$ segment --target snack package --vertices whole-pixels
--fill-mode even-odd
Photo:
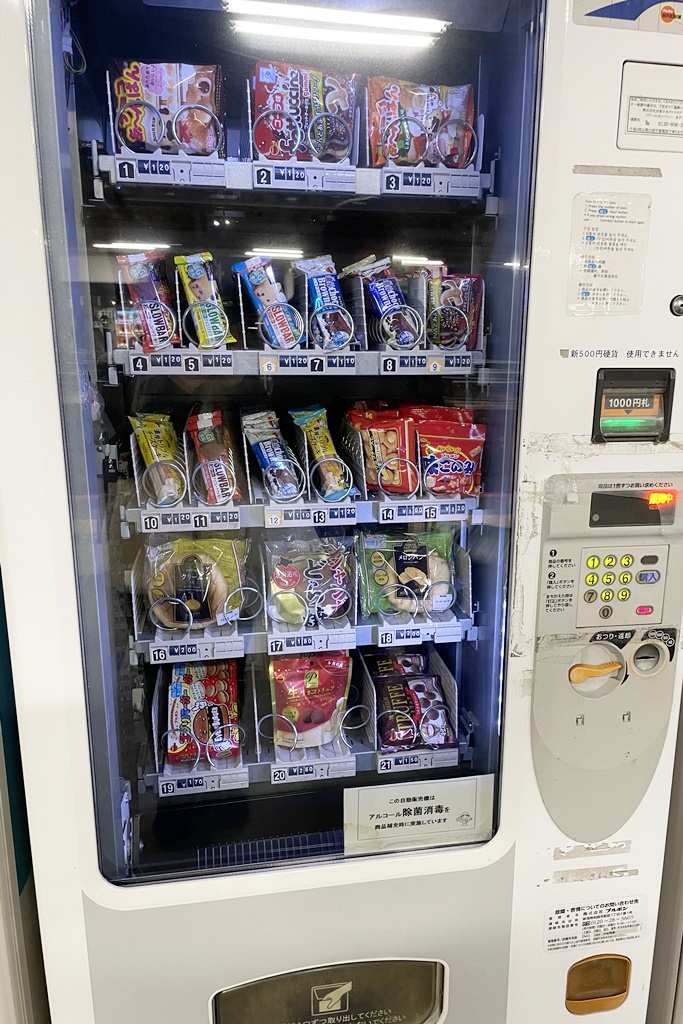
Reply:
[[[187,488],[181,468],[177,436],[169,415],[160,413],[137,413],[129,417],[142,458],[146,467],[153,467],[145,476],[142,482],[144,491],[155,498],[158,505],[171,505],[180,501]]]
[[[414,494],[418,488],[417,453],[415,423],[410,417],[399,417],[398,410],[372,411],[349,410],[346,414],[346,422],[360,433],[363,446],[366,479],[368,487],[371,491],[383,490],[390,494]]]
[[[242,414],[242,428],[256,458],[262,473],[264,485],[272,499],[277,502],[293,501],[300,497],[305,487],[305,475],[293,453],[282,436],[277,416],[272,410],[261,410]]]
[[[220,138],[219,125],[222,121],[221,100],[221,68],[215,65],[194,65],[178,63],[145,64],[135,60],[113,62],[110,73],[115,134],[119,143],[136,152],[153,152],[159,148],[164,152],[224,156]],[[117,122],[117,116],[125,104],[143,101],[123,111]]]
[[[387,649],[382,651],[364,653],[363,658],[370,674],[374,679],[384,676],[402,675],[404,676],[424,673],[428,671],[429,663],[428,656],[419,652],[407,651],[400,649]]]
[[[277,281],[271,260],[260,256],[255,256],[246,261],[233,265],[232,270],[240,279],[249,296],[256,311],[266,340],[274,348],[291,349],[306,339],[302,320],[297,312],[288,302],[281,283]]]
[[[202,466],[202,474],[207,494],[202,499],[208,504],[222,504],[232,499],[239,500],[243,497],[236,478],[234,453],[235,446],[230,432],[225,408],[217,404],[208,407],[200,403],[194,407],[187,421],[185,429],[191,436],[199,462]]]
[[[269,613],[272,621],[299,627],[318,628],[321,624],[332,625],[337,621],[341,622],[354,613],[354,569],[347,542],[342,539],[322,540],[313,535],[289,540],[267,542],[265,546],[268,563],[269,585]]]
[[[322,481],[321,494],[325,501],[332,502],[342,500],[350,494],[352,489],[352,480],[341,464],[328,425],[326,410],[317,404],[309,407],[290,411],[290,415],[294,421],[305,433],[313,460]]]
[[[475,274],[461,274],[441,273],[442,268],[434,268],[428,272],[427,287],[427,339],[431,344],[444,348],[455,348],[464,344],[466,350],[473,350],[477,344],[484,289],[482,276]]]
[[[358,276],[363,280],[371,311],[378,321],[378,325],[369,325],[375,340],[397,349],[413,348],[422,340],[424,329],[422,320],[417,310],[407,304],[399,283],[392,271],[389,257],[379,260],[373,255],[343,269],[343,276]]]
[[[473,496],[478,494],[480,489],[480,463],[487,429],[483,425],[469,424],[462,426],[457,423],[444,420],[423,420],[417,424],[423,478],[426,489],[433,495],[443,496]]]
[[[236,339],[231,333],[217,284],[213,257],[209,251],[185,256],[181,255],[175,256],[174,260],[184,291],[187,302],[192,306],[192,317],[197,336],[199,348],[214,348],[223,343],[235,343]]]
[[[159,250],[129,255],[117,255],[117,261],[122,271],[123,277],[142,324],[143,351],[149,353],[180,344],[171,292],[167,279],[164,253]]]
[[[235,593],[245,582],[245,565],[249,547],[246,540],[207,536],[199,540],[183,537],[167,542],[147,544],[145,561],[145,578],[150,606],[156,603],[150,617],[154,623],[168,629],[186,629],[189,619],[187,608],[192,614],[191,629],[200,629],[214,624],[223,625],[238,617],[243,602],[239,593]],[[174,601],[163,601],[171,597]]]
[[[144,329],[142,319],[136,309],[116,309],[113,322],[116,348],[134,348],[136,343],[141,343],[144,337]]]
[[[335,351],[343,348],[351,342],[354,334],[354,325],[353,320],[344,303],[335,267],[331,256],[323,256],[312,259],[295,261],[292,266],[306,277],[310,335],[314,343],[326,351]]]
[[[462,407],[419,405],[402,402],[399,406],[399,414],[412,417],[418,425],[425,420],[443,420],[465,426],[473,423],[473,410]]]
[[[419,163],[432,167],[442,164],[451,168],[464,167],[467,161],[471,142],[471,132],[457,121],[474,124],[474,104],[472,85],[452,86],[420,85],[382,76],[368,78],[368,132],[371,167],[382,167],[388,162],[413,166]]]
[[[270,661],[269,668],[273,716],[275,745],[290,749],[318,747],[331,743],[339,737],[341,725],[346,710],[352,670],[351,659],[346,651],[331,651],[307,657],[297,655],[274,658]],[[292,722],[294,729],[289,729],[283,719]]]
[[[195,764],[202,756],[212,763],[221,759],[238,757],[239,751],[237,665],[234,659],[219,662],[178,663],[174,665],[168,692],[168,732],[166,737],[168,762],[172,764]]]
[[[443,693],[439,676],[426,674],[382,677],[376,681],[378,719],[377,723],[381,751],[388,752],[415,747],[453,747],[457,745],[457,735],[453,727]]]
[[[453,531],[441,526],[439,531],[420,533],[397,534],[367,533],[356,533],[356,550],[359,564],[362,614],[366,617],[377,613],[390,615],[399,612],[410,614],[424,613],[429,616],[449,610],[454,602],[455,581],[452,555]]]
[[[258,62],[252,76],[253,136],[255,150],[258,156],[270,160],[287,160],[295,158],[301,161],[316,159],[326,162],[338,162],[348,157],[352,149],[356,101],[356,74],[345,75],[283,63]]]

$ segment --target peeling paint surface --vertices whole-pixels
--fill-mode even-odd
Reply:
[[[556,847],[553,852],[553,859],[557,861],[614,855],[628,855],[631,851],[632,841],[621,841],[619,842],[603,842],[592,844],[577,844],[566,847]]]
[[[640,871],[636,868],[630,868],[625,863],[616,865],[606,865],[602,867],[592,867],[560,870],[553,872],[552,879],[553,884],[557,884],[577,882],[586,882],[610,879],[618,879],[637,876]]]

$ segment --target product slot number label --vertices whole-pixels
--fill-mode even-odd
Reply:
[[[313,632],[293,635],[274,636],[268,635],[268,653],[270,656],[308,651],[340,650],[346,648],[355,648],[356,644],[355,630],[349,631],[335,631],[322,630]]]
[[[447,373],[457,370],[472,368],[472,353],[452,354],[436,354],[431,353],[415,354],[397,354],[382,354],[380,358],[380,374],[385,375],[429,375]]]
[[[155,664],[179,660],[186,658],[198,656],[198,644],[178,644],[180,645],[151,646],[149,652],[150,661]]]
[[[418,753],[392,754],[378,754],[377,765],[377,769],[378,773],[382,774],[425,769],[432,767],[433,759],[431,752],[420,752]]]
[[[167,797],[197,791],[211,791],[244,788],[248,787],[248,774],[244,771],[240,773],[231,772],[227,773],[214,772],[209,775],[199,776],[190,775],[173,779],[159,779],[159,797]]]
[[[420,627],[397,627],[389,629],[380,628],[378,636],[378,646],[383,647],[391,647],[400,644],[420,644],[422,641],[422,632]]]
[[[275,785],[317,779],[325,779],[343,776],[351,776],[356,774],[356,768],[355,759],[351,758],[343,761],[337,761],[291,764],[284,765],[280,763],[271,764],[271,784]]]
[[[462,502],[417,502],[408,504],[380,503],[377,518],[380,523],[399,522],[414,522],[452,520],[462,518],[466,515],[466,504]]]
[[[356,373],[356,355],[351,353],[324,354],[294,352],[286,353],[263,354],[259,356],[259,371],[261,375],[307,375],[343,374],[352,375]]]
[[[141,513],[141,528],[143,532],[152,532],[169,529],[178,530],[211,530],[224,528],[235,529],[239,528],[240,522],[240,514],[238,509],[224,509],[220,510],[200,512],[148,513]]]

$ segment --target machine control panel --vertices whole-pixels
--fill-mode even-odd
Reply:
[[[683,495],[683,474],[661,479],[630,474],[616,478],[587,475],[551,478],[546,486],[532,701],[532,748],[537,781],[548,812],[565,834],[576,841],[595,842],[607,838],[629,819],[646,791],[654,774],[672,711],[675,672],[683,606],[683,517],[677,515],[678,494]]]
[[[644,623],[661,623],[668,561],[668,545],[626,546],[615,544],[605,547],[582,547],[579,559],[579,589],[575,621],[578,627],[601,626],[609,622],[610,626]]]

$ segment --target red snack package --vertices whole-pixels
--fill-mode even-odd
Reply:
[[[473,350],[477,344],[480,318],[484,288],[482,276],[475,274],[440,274],[440,268],[436,268],[429,276],[428,285],[427,320],[427,339],[431,344],[444,348],[455,348],[464,344],[467,350]]]
[[[273,658],[269,664],[275,744],[292,750],[329,744],[339,737],[342,721],[345,714],[352,669],[351,659],[347,651],[332,651],[305,657],[296,655]],[[291,722],[295,728],[290,729],[283,719]]]
[[[166,736],[168,761],[172,764],[196,763],[199,757],[206,757],[210,762],[236,756],[239,752],[237,666],[235,660],[174,665],[168,693],[168,731]]]
[[[368,78],[368,129],[371,167],[383,166],[389,161],[399,165],[413,166],[421,162],[426,166],[444,165],[453,168],[466,166],[471,148],[471,133],[462,122],[473,127],[474,111],[473,89],[471,85],[451,86],[422,85],[382,76]]]
[[[173,308],[173,301],[166,275],[165,259],[163,251],[150,251],[150,252],[117,256],[117,261],[122,269],[123,277],[142,325],[143,335],[143,350],[149,353],[158,351],[172,345],[180,345],[180,338],[176,329],[176,318]]]
[[[398,675],[405,676],[428,672],[428,656],[419,652],[412,652],[396,649],[392,649],[378,652],[372,652],[364,654],[364,660],[371,676],[375,679],[379,677],[390,675]]]
[[[404,404],[399,406],[399,414],[412,417],[418,424],[425,420],[440,420],[449,421],[464,426],[473,423],[473,411],[468,408],[444,406],[423,406]]]
[[[200,404],[194,407],[187,421],[185,428],[192,438],[199,463],[202,465],[202,472],[206,493],[203,499],[207,504],[223,504],[231,499],[240,500],[242,496],[235,473],[234,444],[228,425],[226,410],[217,403],[209,408]]]
[[[327,162],[338,162],[348,156],[352,148],[356,101],[356,75],[344,75],[283,63],[262,61],[257,64],[252,77],[253,128],[254,146],[257,154],[269,160],[296,160],[309,161],[315,158]]]
[[[480,492],[480,463],[486,431],[484,426],[474,424],[463,426],[443,420],[425,420],[418,424],[423,477],[426,488],[432,495],[449,495],[474,496]]]
[[[350,425],[360,433],[363,444],[367,485],[372,490],[383,490],[388,493],[413,494],[418,488],[418,477],[416,471],[416,443],[415,422],[409,417],[400,418],[396,409],[380,412],[350,410],[345,417]]]

